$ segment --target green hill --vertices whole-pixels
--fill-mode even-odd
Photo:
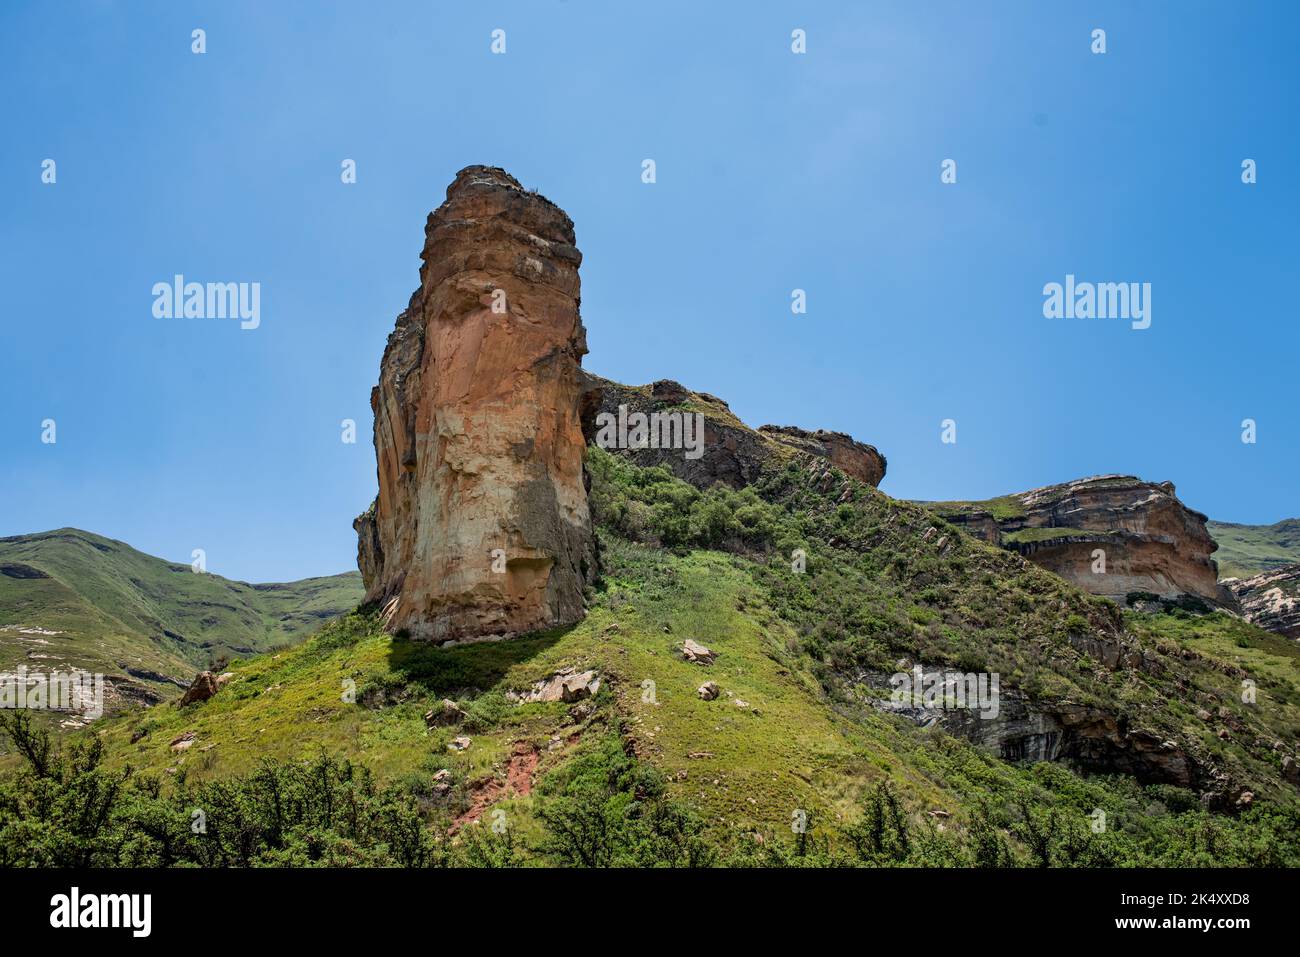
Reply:
[[[1220,547],[1215,554],[1221,578],[1235,577],[1242,578],[1277,569],[1289,564],[1300,562],[1300,519],[1286,519],[1271,525],[1247,525],[1212,521],[1207,523],[1208,530]]]
[[[89,775],[114,780],[129,766],[132,783],[94,837],[24,846],[12,863],[572,864],[797,863],[985,865],[1297,865],[1300,861],[1300,815],[1291,750],[1300,726],[1300,649],[1227,614],[1137,613],[1083,592],[1017,556],[974,539],[917,504],[901,502],[804,458],[775,464],[749,489],[701,489],[591,448],[591,502],[600,537],[602,578],[589,595],[589,615],[576,626],[517,639],[441,648],[386,633],[373,608],[347,615],[296,648],[235,663],[233,680],[207,702],[124,713],[100,723],[73,759],[45,763],[44,776],[79,794]],[[915,665],[1000,675],[1001,717],[890,708],[888,677]],[[527,701],[528,691],[565,668],[599,673],[599,691],[577,701]],[[0,841],[41,791],[27,771],[0,793]],[[711,665],[686,661],[680,647],[689,637],[719,654]],[[46,820],[52,835],[81,826],[70,801],[67,824]],[[207,831],[199,837],[188,826],[193,808],[204,809]],[[463,712],[441,724],[445,698]],[[705,701],[696,690],[709,680],[719,697]],[[807,552],[803,572],[790,561],[795,548]]]
[[[122,696],[152,700],[166,693],[174,682],[187,683],[195,672],[220,660],[245,657],[297,642],[361,599],[360,575],[352,573],[282,584],[250,584],[194,572],[189,565],[173,564],[138,551],[121,542],[76,529],[64,529],[0,539],[0,671],[22,666],[48,671],[73,668],[104,674]]]

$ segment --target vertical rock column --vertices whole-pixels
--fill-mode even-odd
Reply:
[[[382,603],[391,630],[438,641],[484,639],[572,623],[583,617],[583,588],[594,572],[594,547],[583,476],[585,445],[579,416],[581,359],[587,350],[579,310],[579,264],[572,221],[563,211],[498,168],[475,166],[462,170],[447,191],[447,200],[428,218],[420,285],[389,338],[371,400],[380,489],[375,504],[353,524],[359,534],[358,559],[370,600]]]

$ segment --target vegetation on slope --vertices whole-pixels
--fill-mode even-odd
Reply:
[[[356,605],[363,592],[357,572],[290,583],[258,585],[232,581],[143,554],[126,544],[76,529],[66,529],[0,539],[0,670],[22,665],[47,670],[76,668],[112,676],[165,677],[187,681],[196,670],[230,658],[256,654],[300,641],[333,617]]]
[[[0,783],[0,845],[8,863],[747,865],[1300,865],[1300,816],[1266,741],[1296,738],[1296,659],[1278,638],[1229,617],[1124,612],[1003,551],[972,540],[924,510],[795,459],[751,489],[698,491],[659,469],[642,469],[593,448],[591,502],[600,530],[602,579],[591,593],[588,618],[574,627],[503,642],[439,648],[387,634],[373,609],[341,617],[301,646],[233,664],[234,680],[207,703],[117,715],[54,759],[32,729],[8,725],[25,768]],[[1227,815],[1205,808],[1191,789],[1049,763],[1009,762],[961,738],[876,709],[871,674],[898,670],[901,660],[1001,672],[1004,689],[1036,700],[1084,702],[1161,733],[1258,790],[1256,802]],[[516,696],[565,667],[600,672],[600,691],[581,702],[516,702]],[[1162,672],[1106,668],[1087,651],[1103,639],[1162,662]],[[1222,739],[1195,711],[1209,697],[1242,730]],[[679,649],[688,637],[719,653],[712,665],[690,663]],[[466,716],[452,727],[425,722],[448,697]],[[1241,673],[1258,683],[1259,705],[1237,705]],[[705,702],[695,690],[711,679],[721,695]],[[76,810],[94,799],[102,810],[90,821]],[[207,834],[192,831],[193,811],[203,810]],[[803,574],[791,567],[795,548],[807,552]]]
[[[1233,577],[1244,578],[1300,562],[1300,519],[1288,519],[1266,526],[1213,522],[1207,523],[1208,531],[1220,547],[1215,554],[1221,578]]]

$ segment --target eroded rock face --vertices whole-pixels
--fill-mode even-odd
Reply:
[[[579,311],[579,254],[571,220],[561,209],[498,168],[475,166],[462,170],[447,191],[447,200],[428,217],[419,286],[389,337],[371,399],[380,492],[371,508],[356,520],[358,559],[370,600],[383,603],[391,630],[439,641],[508,636],[576,621],[583,616],[583,588],[594,572],[594,548],[583,475],[585,444],[579,417],[581,360],[587,349]]]
[[[1244,616],[1255,625],[1293,639],[1300,640],[1300,562],[1245,579],[1225,579],[1224,583],[1233,593],[1239,602]]]
[[[689,457],[682,448],[650,448],[608,447],[610,452],[627,456],[640,466],[664,466],[689,484],[705,490],[719,481],[736,489],[755,482],[766,467],[799,452],[834,466],[852,478],[878,486],[886,473],[887,461],[874,447],[856,441],[846,434],[819,430],[812,432],[789,426],[764,425],[755,431],[735,416],[725,401],[707,393],[693,391],[672,380],[661,380],[645,386],[628,386],[584,372],[583,425],[589,443],[598,444],[597,419],[602,413],[617,417],[620,406],[646,415],[673,411],[702,415],[703,437],[700,457]]]
[[[794,426],[763,425],[758,429],[761,434],[782,444],[796,448],[818,457],[828,459],[832,465],[851,477],[878,487],[884,477],[887,465],[885,458],[875,447],[857,441],[845,433],[820,430],[809,432]]]
[[[932,505],[944,518],[991,543],[1013,550],[1087,591],[1123,601],[1130,592],[1150,592],[1166,599],[1189,595],[1233,609],[1237,603],[1231,593],[1217,582],[1217,568],[1211,556],[1218,546],[1206,530],[1207,517],[1186,507],[1176,496],[1173,483],[1150,483],[1131,476],[1107,475],[1050,486],[985,502],[965,503],[939,503]],[[1096,550],[1105,552],[1105,572],[1097,572]]]
[[[1166,783],[1215,793],[1213,800],[1221,802],[1227,789],[1218,785],[1215,770],[1180,742],[1145,729],[1131,727],[1127,719],[1098,708],[1065,701],[1035,700],[1015,689],[1003,689],[998,696],[996,713],[988,714],[976,708],[931,707],[911,701],[897,701],[886,695],[870,699],[877,709],[902,716],[921,726],[937,725],[1008,761],[1032,763],[1064,760],[1094,772],[1127,774],[1147,783]],[[921,666],[924,673],[938,688],[968,677],[931,666]],[[889,676],[880,672],[865,672],[857,679],[882,691],[889,687]]]
[[[217,693],[223,683],[219,680],[218,676],[209,671],[204,671],[197,674],[194,680],[179,701],[177,706],[184,706],[191,703],[207,701]]]

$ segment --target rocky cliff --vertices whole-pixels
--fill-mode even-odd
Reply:
[[[382,602],[390,629],[441,642],[506,636],[577,621],[583,614],[583,587],[594,572],[594,547],[584,484],[585,443],[579,418],[581,359],[587,350],[579,312],[579,254],[571,219],[558,207],[496,167],[472,166],[461,171],[447,190],[446,201],[428,217],[419,286],[390,334],[371,399],[380,492],[373,506],[353,523],[359,535],[358,558],[370,601]]]
[[[1173,483],[1149,483],[1132,476],[1106,475],[1041,488],[988,501],[933,503],[932,507],[947,520],[988,541],[1018,553],[1088,591],[1120,600],[1132,592],[1150,592],[1167,599],[1191,595],[1219,605],[1235,607],[1234,596],[1217,582],[1217,568],[1211,556],[1217,546],[1206,530],[1206,517],[1188,508],[1176,497]],[[1104,570],[1097,553],[1104,552]]]
[[[704,490],[718,481],[739,489],[757,479],[764,467],[802,453],[838,468],[851,477],[877,487],[886,473],[886,458],[873,447],[842,433],[818,430],[811,432],[791,426],[763,425],[755,431],[740,420],[723,400],[704,392],[695,392],[669,379],[642,386],[626,386],[585,372],[582,419],[588,441],[628,457],[641,466],[664,466],[682,479]],[[690,443],[647,443],[606,441],[601,435],[600,423],[617,422],[622,408],[624,418],[635,413],[646,416],[672,414],[698,416],[702,427],[697,451],[684,446]],[[687,438],[696,437],[688,427]]]
[[[1245,579],[1224,579],[1223,584],[1231,590],[1240,604],[1244,616],[1255,625],[1290,638],[1300,640],[1300,562]]]

